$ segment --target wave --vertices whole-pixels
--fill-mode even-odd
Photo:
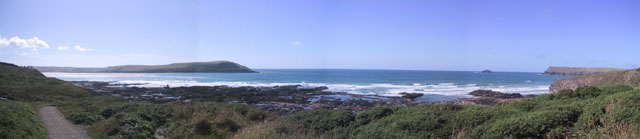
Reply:
[[[163,87],[168,85],[172,87],[189,86],[221,86],[223,85],[233,87],[249,86],[260,87],[280,86],[289,85],[300,85],[300,88],[310,88],[324,86],[329,87],[328,91],[345,92],[353,94],[389,96],[401,96],[400,93],[404,92],[419,93],[435,95],[458,96],[466,96],[469,92],[480,89],[485,89],[498,91],[508,93],[520,93],[525,95],[530,94],[542,94],[548,92],[548,85],[530,86],[478,86],[474,84],[462,84],[458,85],[449,83],[418,85],[374,84],[342,84],[320,83],[268,83],[246,82],[227,82],[223,81],[219,82],[200,82],[196,81],[174,80],[148,81],[150,80],[125,80],[121,81],[113,82],[113,84],[137,84],[131,86],[144,87]]]
[[[49,77],[63,78],[64,80],[85,81],[108,81],[114,84],[137,84],[131,86],[144,87],[163,87],[168,85],[172,87],[189,86],[219,86],[224,85],[233,87],[248,86],[264,87],[290,85],[300,85],[300,88],[307,88],[323,86],[329,87],[329,91],[345,92],[355,94],[390,96],[402,96],[399,94],[403,92],[416,93],[421,93],[427,95],[436,95],[457,96],[468,97],[468,93],[479,89],[492,90],[507,93],[519,93],[524,95],[533,94],[543,94],[549,92],[549,85],[542,85],[522,84],[513,85],[497,83],[478,84],[470,83],[465,84],[446,82],[431,84],[419,83],[395,84],[383,83],[361,84],[329,83],[284,82],[255,82],[233,81],[217,81],[212,77],[206,77],[205,80],[197,79],[202,77],[186,76],[171,74],[120,73],[53,73],[49,72],[44,74]]]

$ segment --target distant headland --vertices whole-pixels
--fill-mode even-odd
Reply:
[[[607,68],[593,68],[573,67],[558,67],[550,66],[545,72],[544,70],[544,74],[553,75],[587,75],[596,74],[614,71],[621,71],[625,69]]]
[[[101,68],[90,68],[68,67],[33,67],[41,72],[60,72],[83,73],[97,73],[101,72],[108,73],[252,73],[256,72],[247,67],[233,62],[227,61],[211,61],[209,62],[196,62],[178,63],[174,63],[166,65],[130,65],[112,66]]]
[[[604,87],[616,85],[626,85],[632,87],[640,87],[640,68],[637,69],[616,71],[599,74],[588,75],[569,78],[564,79],[560,79],[552,83],[550,90],[552,93],[560,91],[564,89],[575,89],[582,86],[589,86]]]

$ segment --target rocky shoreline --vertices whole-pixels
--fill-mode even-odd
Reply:
[[[377,106],[411,106],[427,104],[463,104],[492,105],[498,102],[516,100],[524,97],[515,97],[505,98],[490,96],[481,96],[447,101],[435,102],[428,102],[414,101],[414,99],[423,95],[419,93],[400,93],[404,95],[400,97],[369,95],[365,95],[349,94],[345,92],[338,92],[326,91],[328,87],[308,87],[297,85],[262,87],[245,86],[241,87],[217,86],[169,87],[171,86],[161,87],[146,88],[134,86],[139,84],[116,84],[108,82],[84,81],[71,81],[72,84],[91,90],[100,95],[115,96],[134,103],[172,103],[181,102],[185,103],[197,101],[206,101],[232,103],[242,103],[255,106],[263,109],[283,115],[309,109],[337,109],[346,110],[358,113]]]

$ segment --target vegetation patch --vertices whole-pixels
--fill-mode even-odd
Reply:
[[[44,126],[34,110],[29,104],[22,102],[4,100],[0,100],[0,138],[4,139],[25,138],[40,138],[42,139],[46,138],[46,132]]]
[[[28,67],[21,67],[11,64],[0,62],[0,86],[0,96],[11,100],[22,101],[33,101],[56,102],[77,98],[93,96],[94,94],[88,90],[54,78],[48,78],[46,77],[36,70]]]

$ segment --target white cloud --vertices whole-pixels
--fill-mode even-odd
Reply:
[[[70,48],[67,46],[59,46],[58,45],[57,50],[64,50],[62,51],[67,50]]]
[[[23,39],[16,36],[9,38],[0,37],[0,47],[22,48],[29,48],[35,51],[40,48],[46,48],[46,49],[50,48],[48,44],[42,40],[41,41],[38,37],[34,37],[30,39],[29,38]]]
[[[300,46],[305,45],[301,42],[299,41],[295,41],[291,43],[291,46]]]
[[[82,51],[92,51],[92,49],[84,48],[78,45],[77,44],[74,48],[75,50]]]

